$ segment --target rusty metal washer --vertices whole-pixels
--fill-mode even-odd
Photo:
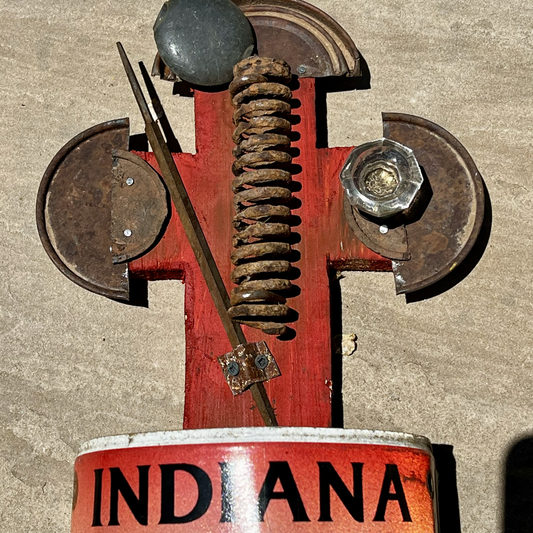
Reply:
[[[280,376],[281,374],[277,364],[269,349],[264,341],[240,345],[230,352],[218,358],[218,361],[222,369],[227,382],[234,396],[241,394],[254,384],[261,383]]]

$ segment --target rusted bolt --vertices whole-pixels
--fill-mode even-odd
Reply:
[[[227,367],[227,371],[229,375],[235,377],[239,374],[240,370],[240,368],[239,364],[233,361],[229,363]]]
[[[261,370],[263,370],[267,367],[269,363],[268,358],[264,355],[258,355],[255,359],[255,363],[257,368]]]

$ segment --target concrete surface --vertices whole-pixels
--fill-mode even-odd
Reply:
[[[531,280],[533,177],[532,91],[533,79],[533,6],[522,0],[379,1],[313,0],[348,29],[367,61],[372,75],[372,90],[330,95],[329,104],[330,146],[354,145],[381,136],[380,111],[410,112],[437,122],[458,137],[472,154],[487,184],[493,207],[492,235],[484,256],[466,279],[433,299],[408,303],[395,295],[391,274],[349,273],[342,281],[343,331],[358,335],[358,349],[344,364],[345,427],[397,430],[420,433],[448,447],[448,475],[454,481],[452,450],[455,458],[460,520],[452,506],[445,509],[446,533],[475,533],[520,530],[504,497],[508,453],[527,445],[532,431]],[[180,426],[183,384],[183,293],[179,282],[151,283],[149,310],[123,306],[79,289],[58,272],[43,251],[35,227],[34,206],[38,184],[48,163],[65,142],[87,127],[110,119],[130,116],[133,134],[143,130],[117,56],[115,41],[121,40],[132,57],[150,64],[155,50],[151,30],[161,1],[141,0],[74,2],[67,0],[0,0],[1,137],[4,148],[0,186],[0,477],[0,531],[53,533],[69,531],[72,467],[79,443],[94,437],[120,433],[172,429]],[[159,89],[185,151],[194,149],[191,101],[170,96],[169,86],[162,83]],[[524,467],[531,467],[531,455],[522,456]]]

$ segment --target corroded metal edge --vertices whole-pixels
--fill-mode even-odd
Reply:
[[[349,34],[330,16],[320,9],[302,0],[232,0],[244,13],[250,20],[253,27],[255,18],[261,17],[288,22],[299,25],[314,39],[317,45],[317,50],[325,50],[333,68],[314,74],[299,73],[299,77],[322,77],[339,76],[356,77],[361,76],[361,58],[360,53]],[[164,63],[158,53],[154,61],[151,74],[172,82],[181,81]]]
[[[374,224],[374,236],[364,230],[360,224],[364,219],[357,209],[351,205],[346,194],[344,194],[344,200],[343,204],[344,210],[344,215],[349,227],[355,234],[359,241],[373,251],[388,259],[400,261],[404,261],[410,259],[407,243],[407,239],[405,233],[405,226],[402,225],[394,230],[399,236],[401,235],[406,239],[402,250],[394,250],[387,246],[389,233],[385,236],[380,234],[378,225]]]
[[[320,41],[328,41],[338,57],[332,58],[332,63],[338,63],[338,68],[330,75],[354,77],[361,75],[360,54],[349,34],[330,16],[320,9],[302,0],[233,0],[252,21],[254,16],[271,16],[292,19],[294,23],[298,18],[309,27],[313,27],[312,34]],[[307,77],[303,74],[299,77]]]
[[[423,118],[407,114],[397,113],[382,113],[384,137],[390,137],[389,124],[393,122],[398,122],[423,128],[440,138],[445,143],[453,148],[466,167],[472,181],[475,195],[476,212],[473,227],[465,245],[455,257],[453,261],[445,265],[436,273],[427,277],[424,281],[410,284],[408,282],[400,285],[396,283],[397,294],[406,294],[427,288],[445,277],[465,259],[472,249],[479,235],[483,222],[485,210],[485,197],[482,178],[471,156],[464,146],[449,132],[437,124]]]
[[[56,172],[66,156],[87,139],[106,131],[116,129],[126,129],[129,137],[129,117],[105,122],[94,126],[77,135],[61,148],[49,164],[42,178],[38,191],[36,207],[36,217],[38,233],[45,251],[57,268],[70,280],[85,289],[100,295],[113,299],[124,301],[129,301],[129,286],[127,290],[105,288],[92,283],[82,278],[69,269],[58,255],[51,242],[46,225],[45,214],[46,200],[50,184]]]

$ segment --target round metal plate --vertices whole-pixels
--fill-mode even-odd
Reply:
[[[48,166],[39,188],[36,211],[38,231],[45,250],[58,269],[71,280],[84,288],[110,298],[127,301],[129,297],[128,266],[113,264],[112,244],[110,232],[111,224],[111,189],[113,160],[112,153],[114,149],[127,149],[129,136],[129,119],[119,119],[95,126],[78,135],[63,147]]]
[[[400,223],[394,226],[387,226],[388,220],[371,219],[364,216],[345,199],[344,210],[349,225],[362,243],[377,253],[392,260],[397,294],[411,293],[428,287],[439,281],[456,268],[470,252],[479,235],[483,221],[485,209],[484,189],[482,179],[470,155],[457,139],[441,127],[425,119],[409,115],[388,113],[383,115],[384,135],[412,149],[426,177],[429,200],[419,218],[406,224]]]
[[[471,156],[460,142],[442,127],[422,118],[404,114],[383,113],[384,135],[412,149],[427,178],[432,193],[429,202],[420,219],[406,225],[408,248],[411,260],[405,261],[393,261],[397,294],[409,293],[426,288],[443,278],[457,267],[470,252],[480,232],[484,216],[485,199],[482,179]]]
[[[115,150],[113,156],[112,211],[111,237],[112,241],[113,263],[120,263],[131,260],[141,255],[151,248],[161,234],[170,213],[169,202],[166,190],[158,173],[145,161],[133,153],[123,150]]]
[[[380,225],[364,216],[355,208],[349,202],[346,193],[344,196],[344,212],[348,224],[362,243],[373,251],[386,258],[394,260],[405,261],[410,258],[408,248],[406,228],[404,224],[394,227],[386,226],[386,232],[381,229],[385,225]]]
[[[258,54],[262,56],[284,59],[291,67],[293,73],[301,77],[360,76],[360,54],[347,32],[333,19],[323,11],[308,3],[301,0],[234,0],[251,22],[256,34]]]

